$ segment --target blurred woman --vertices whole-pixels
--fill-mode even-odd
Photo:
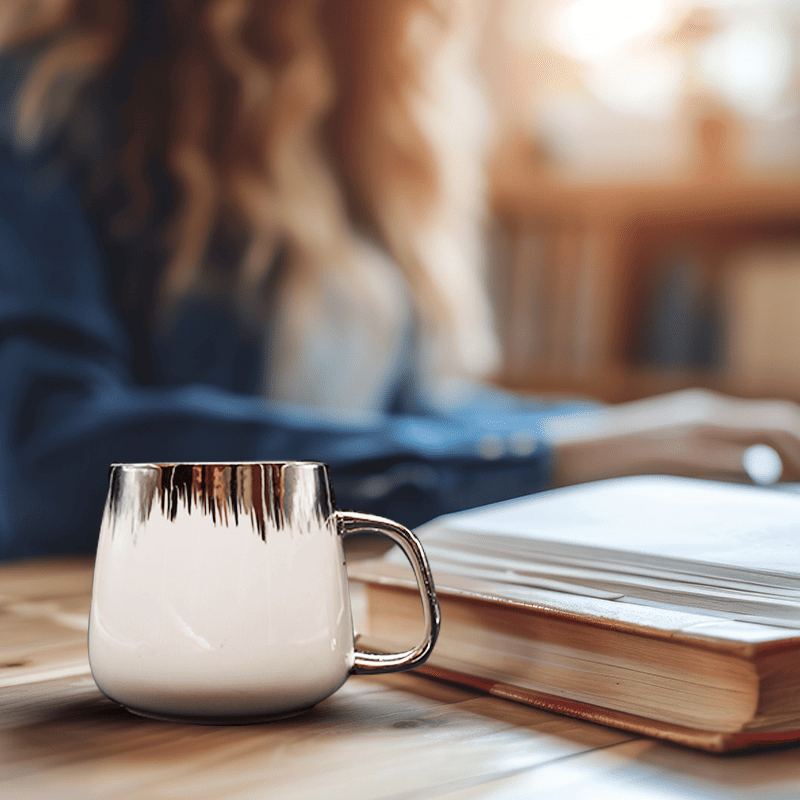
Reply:
[[[109,462],[315,459],[331,463],[339,505],[383,513],[412,526],[438,514],[580,480],[652,470],[741,479],[743,448],[755,441],[778,446],[790,471],[800,465],[797,408],[785,403],[755,404],[695,392],[607,410],[530,404],[479,389],[499,358],[481,270],[482,171],[486,112],[469,74],[470,16],[461,2],[409,0],[6,0],[0,13],[0,375],[0,557],[94,549]]]

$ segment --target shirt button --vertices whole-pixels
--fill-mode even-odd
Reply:
[[[495,460],[499,458],[504,454],[505,450],[504,444],[502,438],[497,434],[486,434],[478,441],[478,452],[481,458],[488,460]]]
[[[516,432],[509,437],[509,448],[514,455],[521,457],[526,457],[532,455],[537,448],[538,444],[537,438],[530,430],[521,430]]]

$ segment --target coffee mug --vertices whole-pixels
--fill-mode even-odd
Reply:
[[[258,722],[297,714],[334,693],[352,673],[370,674],[406,670],[424,663],[433,647],[439,631],[439,610],[429,566],[417,537],[401,525],[372,515],[336,510],[328,466],[315,462],[267,462],[263,463],[113,464],[94,573],[89,632],[89,656],[92,673],[102,693],[135,713],[158,718],[212,724]],[[423,601],[424,637],[417,647],[402,653],[384,654],[356,651],[342,538],[357,531],[386,534],[402,548],[414,569]]]

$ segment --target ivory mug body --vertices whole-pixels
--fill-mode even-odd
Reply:
[[[101,691],[136,714],[198,722],[252,722],[283,717],[307,709],[335,692],[352,672],[396,671],[422,664],[432,648],[438,632],[439,616],[432,579],[423,551],[412,533],[387,519],[338,511],[335,507],[328,468],[316,462],[261,462],[232,464],[116,464],[111,467],[109,491],[98,544],[89,627],[89,655],[92,672]],[[417,574],[425,606],[426,637],[416,649],[385,656],[355,650],[342,537],[358,529],[387,533],[404,548]]]

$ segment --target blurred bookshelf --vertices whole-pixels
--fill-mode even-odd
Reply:
[[[616,402],[679,388],[703,386],[742,396],[778,396],[800,400],[800,119],[800,4],[769,0],[754,3],[720,0],[712,4],[665,0],[489,0],[482,31],[482,73],[498,122],[491,179],[492,199],[490,280],[494,294],[505,357],[500,382],[508,387],[544,395],[578,394]]]
[[[691,386],[702,386],[742,396],[782,396],[800,400],[800,175],[749,177],[728,172],[718,138],[706,137],[692,173],[671,180],[578,182],[557,177],[515,146],[498,155],[492,174],[493,197],[492,278],[505,357],[500,383],[511,388],[546,395],[578,394],[615,402]]]

